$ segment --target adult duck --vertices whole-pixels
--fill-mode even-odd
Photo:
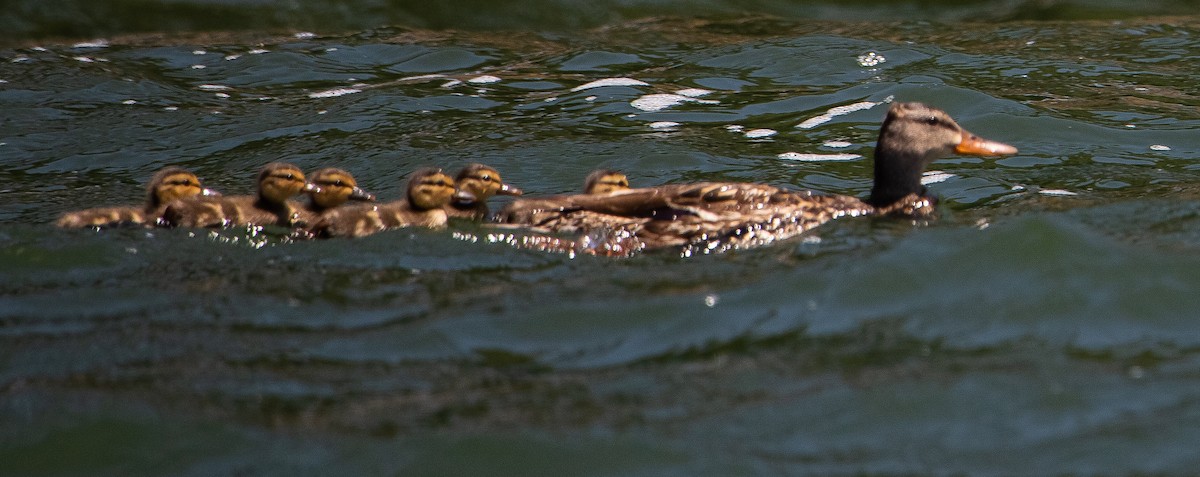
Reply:
[[[866,201],[854,197],[787,190],[764,184],[723,182],[667,185],[618,191],[606,194],[584,194],[514,201],[497,215],[498,222],[534,229],[540,232],[589,234],[593,243],[618,243],[621,250],[629,252],[642,248],[685,246],[685,254],[694,251],[708,252],[756,246],[791,237],[836,218],[882,214],[925,214],[933,208],[934,200],[920,181],[924,169],[934,160],[951,154],[985,156],[1014,154],[1018,151],[1012,146],[981,138],[964,130],[944,111],[919,103],[893,103],[880,130],[874,158],[874,184]]]
[[[280,162],[274,162],[264,166],[257,177],[257,194],[251,195],[216,197],[201,197],[174,201],[166,207],[163,216],[163,225],[182,227],[219,227],[249,225],[254,226],[276,225],[290,227],[300,222],[299,206],[287,200],[303,191],[317,191],[317,187],[306,182],[305,175],[296,165]]]
[[[136,206],[124,206],[87,209],[65,213],[56,222],[57,226],[67,228],[92,227],[105,227],[123,225],[155,225],[160,219],[167,205],[177,199],[199,196],[216,196],[220,194],[202,186],[198,177],[187,169],[176,166],[170,166],[160,170],[153,175],[146,187],[146,199],[144,204]]]
[[[406,199],[378,205],[366,204],[337,208],[324,215],[310,230],[311,234],[318,237],[361,237],[389,229],[416,226],[434,228],[446,227],[448,216],[445,209],[452,199],[475,200],[469,193],[457,188],[454,180],[439,168],[425,168],[412,173],[406,188]]]
[[[471,220],[482,220],[487,218],[489,210],[486,201],[496,195],[520,196],[524,193],[519,189],[503,182],[499,172],[492,167],[477,163],[471,163],[461,169],[455,179],[456,185],[459,190],[467,192],[474,199],[464,199],[465,195],[452,199],[445,209],[449,217]]]

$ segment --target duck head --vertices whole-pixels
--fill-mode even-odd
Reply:
[[[344,170],[336,168],[324,168],[316,171],[310,176],[310,183],[316,187],[308,192],[315,207],[322,210],[336,207],[350,200],[361,201],[375,201],[375,196],[359,188],[355,180],[351,174]]]
[[[482,164],[474,163],[466,166],[457,174],[456,182],[458,189],[466,192],[473,196],[475,201],[484,201],[495,195],[505,195],[518,196],[524,194],[521,190],[503,182],[499,173],[496,169]]]
[[[275,204],[282,204],[289,198],[302,192],[319,192],[319,187],[306,182],[305,176],[299,168],[291,164],[279,162],[273,162],[263,167],[258,177],[258,193],[260,200]]]
[[[439,209],[449,204],[451,200],[470,201],[478,200],[475,196],[469,192],[457,188],[454,180],[438,168],[424,168],[413,173],[410,177],[407,189],[407,196],[408,202],[413,209],[420,210],[426,210]]]
[[[979,156],[995,156],[1015,154],[1018,150],[1010,145],[984,139],[963,129],[945,111],[912,101],[908,103],[898,102],[892,104],[882,125],[874,155],[874,167],[875,181],[868,202],[875,207],[890,205],[910,194],[925,195],[925,189],[920,182],[924,169],[935,160],[953,154]]]
[[[195,174],[181,167],[175,166],[170,166],[157,171],[147,185],[147,209],[152,210],[176,200],[200,195],[207,196],[216,196],[221,195],[212,190],[202,187],[200,180]]]
[[[602,194],[622,190],[626,190],[630,188],[628,180],[625,174],[617,171],[606,169],[598,169],[589,174],[585,180],[584,191],[587,194]]]

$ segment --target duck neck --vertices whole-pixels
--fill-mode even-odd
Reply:
[[[315,198],[310,197],[307,207],[308,211],[318,214],[324,213],[327,210],[337,206],[324,206]]]
[[[281,216],[281,217],[292,214],[292,209],[286,200],[280,202],[271,200],[264,196],[260,195],[254,204],[258,209],[269,211]]]
[[[451,207],[457,210],[467,212],[472,212],[481,210],[486,211],[487,208],[486,203],[478,200],[468,200],[457,198],[453,198],[450,203]]]
[[[909,195],[914,194],[925,196],[927,192],[926,188],[920,183],[924,166],[928,161],[920,154],[911,151],[895,150],[884,147],[882,138],[876,149],[874,163],[874,184],[867,202],[872,206],[879,207],[891,205]]]

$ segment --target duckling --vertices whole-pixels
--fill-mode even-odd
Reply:
[[[489,212],[486,201],[494,195],[502,195],[519,196],[523,194],[521,190],[503,182],[499,173],[496,169],[482,164],[472,163],[464,167],[456,177],[456,184],[459,190],[465,191],[474,196],[474,200],[454,199],[445,208],[449,217],[473,220],[481,220],[486,218]]]
[[[198,196],[218,196],[217,192],[202,187],[200,180],[195,174],[181,167],[171,165],[156,172],[148,183],[145,203],[140,206],[130,206],[87,209],[63,214],[56,222],[56,226],[66,228],[115,226],[124,224],[139,225],[155,225],[160,219],[167,205],[177,199]]]
[[[378,205],[366,204],[342,207],[329,211],[310,229],[311,235],[319,237],[362,237],[388,229],[415,226],[434,228],[444,228],[449,220],[445,209],[453,199],[468,201],[477,200],[467,191],[457,190],[453,179],[438,168],[425,168],[412,173],[406,189],[406,199]]]
[[[585,180],[584,189],[584,194],[603,194],[621,190],[626,190],[630,189],[628,178],[623,173],[608,169],[599,169],[590,173]]]
[[[509,217],[497,217],[497,221],[523,224],[544,233],[603,231],[610,231],[626,228],[630,221],[629,217],[595,213],[589,210],[564,208],[562,202],[563,196],[552,197],[542,199],[527,199],[522,202],[521,210],[506,208],[505,213],[520,214],[521,218]],[[630,190],[627,176],[620,172],[608,169],[599,169],[591,172],[584,181],[584,195],[604,195]],[[579,248],[579,244],[574,241],[546,235],[522,236],[523,247],[538,249],[544,251],[565,250]],[[502,228],[513,228],[508,224],[497,225]]]
[[[295,204],[288,202],[289,198],[303,191],[314,192],[320,188],[306,182],[303,172],[294,165],[278,161],[265,165],[257,177],[258,191],[257,195],[249,195],[212,198],[194,198],[175,201],[168,205],[163,215],[163,223],[168,226],[197,227],[216,227],[246,225],[271,225],[292,226],[298,223],[300,215]]]
[[[618,191],[602,195],[583,194],[514,201],[498,214],[498,222],[528,227],[540,232],[586,233],[590,236],[606,230],[619,239],[625,249],[672,247],[683,246],[685,255],[694,250],[705,252],[756,246],[795,236],[835,218],[899,213],[922,214],[931,211],[934,201],[920,181],[923,169],[934,160],[950,154],[989,156],[1015,154],[1017,149],[1009,145],[983,139],[964,130],[943,111],[920,103],[893,103],[881,127],[874,160],[875,178],[873,187],[866,201],[843,195],[821,195],[808,191],[791,191],[763,184],[710,182],[694,184],[680,184]]]
[[[338,168],[322,168],[312,173],[310,181],[316,188],[308,191],[309,201],[304,207],[299,210],[300,216],[299,221],[309,225],[314,224],[325,214],[351,200],[371,202],[375,201],[375,196],[358,187],[356,182],[352,175],[346,171]]]

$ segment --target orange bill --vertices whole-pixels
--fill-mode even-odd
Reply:
[[[985,139],[963,130],[960,142],[955,148],[955,152],[962,155],[991,156],[1010,155],[1018,152],[1017,148],[1006,144]]]

